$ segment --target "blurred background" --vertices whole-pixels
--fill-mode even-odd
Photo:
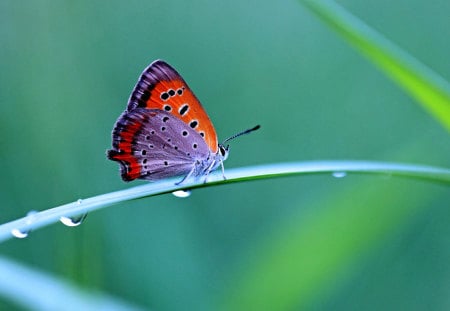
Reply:
[[[75,200],[134,186],[143,182],[122,183],[117,164],[107,160],[104,152],[111,146],[110,132],[142,70],[155,59],[164,59],[181,73],[209,113],[221,140],[254,124],[262,124],[261,130],[233,142],[225,168],[269,163],[330,159],[393,161],[450,167],[449,133],[413,100],[297,1],[20,1],[0,2],[0,187],[0,224],[22,217],[31,210],[42,210]],[[0,255],[91,292],[103,293],[149,310],[269,309],[274,310],[450,310],[450,194],[446,185],[395,177],[351,175],[338,179],[324,174],[235,184],[196,190],[186,200],[167,195],[129,202],[91,213],[82,225],[72,229],[58,223],[32,233],[25,239],[13,239],[0,244]],[[449,1],[368,1],[342,0],[338,3],[450,81]],[[0,310],[22,310],[5,295],[0,296]]]

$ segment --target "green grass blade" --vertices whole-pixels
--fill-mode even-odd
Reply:
[[[352,173],[386,174],[394,176],[403,176],[416,179],[423,179],[435,182],[450,184],[450,169],[427,166],[395,163],[360,161],[315,161],[313,162],[299,162],[256,166],[244,168],[230,169],[226,171],[227,180],[223,180],[221,174],[216,172],[210,176],[208,183],[204,184],[202,180],[186,184],[178,185],[174,183],[180,179],[170,179],[134,187],[81,200],[39,212],[31,213],[26,217],[0,225],[0,242],[14,237],[26,237],[26,233],[60,221],[61,217],[75,217],[119,203],[145,197],[170,193],[178,190],[199,188],[222,184],[305,174],[343,174]]]
[[[304,213],[304,207],[298,206],[298,212],[277,227],[275,232],[271,232],[252,249],[249,256],[232,274],[228,291],[221,297],[221,310],[303,310],[325,296],[329,290],[343,278],[348,277],[358,265],[362,258],[381,245],[395,231],[402,227],[421,211],[434,206],[430,203],[442,192],[443,188],[431,190],[420,183],[375,181],[371,180],[357,185],[328,197],[323,200],[319,199],[308,208],[309,213]]]
[[[111,296],[94,291],[86,291],[63,279],[20,264],[0,256],[0,296],[5,298],[28,310],[101,310],[124,311],[142,311],[144,309],[120,300]]]
[[[376,31],[332,1],[316,0],[299,0],[304,4],[341,35],[352,45],[377,66],[395,82],[420,103],[423,107],[428,112],[450,131],[450,84],[444,79],[413,57],[398,47]]]

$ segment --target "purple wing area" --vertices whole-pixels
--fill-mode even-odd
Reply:
[[[197,167],[201,169],[208,166],[213,160],[208,147],[202,137],[194,130],[189,126],[169,113],[162,110],[137,108],[129,112],[125,112],[119,119],[113,132],[113,152],[120,154],[125,151],[119,149],[122,142],[127,141],[131,144],[131,152],[130,156],[140,167],[140,179],[153,180],[157,180],[169,177],[187,175]],[[132,135],[124,135],[124,131],[131,124],[140,124],[140,128]],[[126,167],[127,163],[119,161],[122,166],[122,172],[126,172],[130,169]]]

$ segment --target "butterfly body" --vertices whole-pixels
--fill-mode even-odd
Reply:
[[[197,177],[206,176],[221,165],[228,155],[228,147],[218,144],[216,132],[208,116],[199,101],[179,74],[169,65],[161,60],[157,60],[144,70],[129,99],[127,108],[118,119],[114,127],[112,135],[112,149],[107,152],[107,157],[111,160],[119,162],[121,170],[121,176],[124,181],[130,181],[135,179],[156,180],[176,176],[184,176],[183,181],[190,176]]]

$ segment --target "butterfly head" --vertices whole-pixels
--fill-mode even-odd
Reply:
[[[224,161],[228,158],[229,152],[229,145],[218,144],[218,149],[217,156],[221,159],[219,160]]]

